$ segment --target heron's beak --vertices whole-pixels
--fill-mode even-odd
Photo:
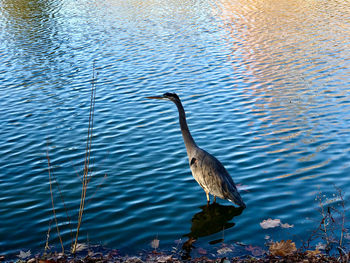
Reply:
[[[149,97],[145,97],[148,99],[154,99],[163,100],[167,100],[167,98],[162,96],[153,96]]]

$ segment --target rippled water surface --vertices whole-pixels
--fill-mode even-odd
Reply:
[[[174,246],[176,240],[195,237],[202,246],[209,246],[210,241],[224,238],[225,243],[239,242],[262,246],[268,236],[274,240],[291,239],[299,243],[307,238],[318,224],[319,216],[315,196],[320,191],[330,198],[335,191],[333,184],[341,188],[347,197],[350,190],[349,176],[350,124],[350,6],[348,1],[318,0],[300,1],[278,0],[154,1],[124,0],[88,1],[0,0],[0,253],[12,254],[25,249],[36,251],[44,248],[47,231],[51,226],[50,245],[59,245],[52,213],[46,155],[47,150],[73,226],[76,222],[80,196],[82,170],[89,113],[91,79],[94,63],[98,75],[93,144],[93,176],[90,182],[80,241],[136,251],[150,246],[152,240],[158,236],[161,248]],[[178,123],[176,106],[169,102],[145,100],[146,96],[158,95],[166,92],[177,92],[182,99],[188,118],[188,123],[197,144],[213,154],[225,165],[237,184],[247,207],[242,213],[234,210],[227,201],[220,200],[217,207],[201,208],[206,202],[205,194],[192,177]],[[65,246],[70,244],[70,229],[59,193],[56,189],[54,195],[57,216]],[[295,227],[291,228],[262,229],[259,223],[268,218],[278,219]],[[211,214],[220,214],[220,218],[210,221]]]

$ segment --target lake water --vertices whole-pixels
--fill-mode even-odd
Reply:
[[[188,235],[198,239],[196,245],[211,249],[210,241],[224,238],[224,244],[242,243],[262,247],[267,240],[291,239],[299,245],[309,237],[320,221],[316,197],[320,191],[330,201],[336,193],[334,185],[341,188],[346,200],[350,191],[349,175],[350,171],[350,6],[348,1],[311,0],[307,1],[271,0],[158,1],[122,0],[88,1],[0,0],[0,253],[14,255],[21,250],[43,251],[49,227],[51,228],[49,244],[60,250],[52,212],[46,154],[47,150],[74,228],[77,218],[81,188],[80,176],[82,172],[89,113],[91,80],[94,62],[97,75],[97,89],[92,157],[93,176],[89,184],[85,212],[79,242],[137,251],[150,248],[151,240],[160,239],[160,249],[169,248],[187,240]],[[215,155],[225,166],[236,182],[248,207],[242,212],[234,210],[228,201],[219,200],[220,207],[202,208],[206,203],[205,193],[192,178],[179,126],[176,107],[170,102],[145,100],[146,96],[159,95],[165,92],[176,92],[181,98],[187,114],[189,127],[198,145]],[[55,183],[54,197],[57,216],[65,246],[69,248],[71,237],[66,214]],[[279,220],[294,227],[263,229],[259,223],[270,218]]]

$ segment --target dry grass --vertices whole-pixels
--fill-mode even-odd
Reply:
[[[83,176],[82,181],[82,189],[80,203],[78,221],[75,240],[72,249],[72,254],[76,253],[78,241],[79,233],[82,221],[85,206],[86,194],[89,182],[91,178],[90,161],[92,141],[93,122],[94,118],[94,113],[96,93],[96,89],[95,80],[96,82],[95,66],[93,69],[93,76],[92,80],[90,108],[89,116],[88,135],[87,133],[86,146],[84,164]]]
[[[50,193],[51,195],[52,211],[54,216],[54,220],[55,220],[57,232],[60,242],[62,250],[63,255],[64,253],[64,248],[62,240],[60,233],[60,232],[56,215],[56,210],[55,210],[53,194],[52,187],[51,172],[51,168],[50,159],[47,151],[48,170],[49,176]],[[49,247],[48,246],[48,237],[47,239],[45,248]],[[49,225],[49,231],[51,227]],[[48,234],[49,236],[49,232],[48,230]],[[51,226],[51,221],[50,224]]]
[[[74,255],[77,251],[79,235],[84,213],[86,197],[88,186],[92,176],[92,170],[90,167],[90,162],[92,143],[94,118],[94,114],[96,94],[96,80],[95,65],[93,65],[93,74],[91,82],[91,95],[89,113],[88,131],[87,133],[85,153],[84,161],[84,165],[82,178],[79,177],[82,185],[81,192],[80,204],[78,214],[78,218],[77,225],[75,233],[75,237],[73,241],[73,235],[70,218],[68,214],[68,210],[65,204],[64,199],[57,180],[54,178],[55,183],[57,188],[66,213],[67,220],[71,230],[71,251]],[[60,232],[59,226],[57,218],[53,194],[53,184],[51,168],[51,164],[48,151],[47,152],[48,169],[49,177],[50,193],[51,195],[52,211],[56,225],[57,234],[61,245],[62,250],[62,254],[64,254],[64,247]],[[49,249],[49,239],[51,227],[51,221],[50,221],[45,247],[45,251]]]

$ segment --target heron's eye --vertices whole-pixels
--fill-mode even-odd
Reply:
[[[196,158],[192,158],[190,164],[191,165],[195,164],[197,161],[197,159]]]

